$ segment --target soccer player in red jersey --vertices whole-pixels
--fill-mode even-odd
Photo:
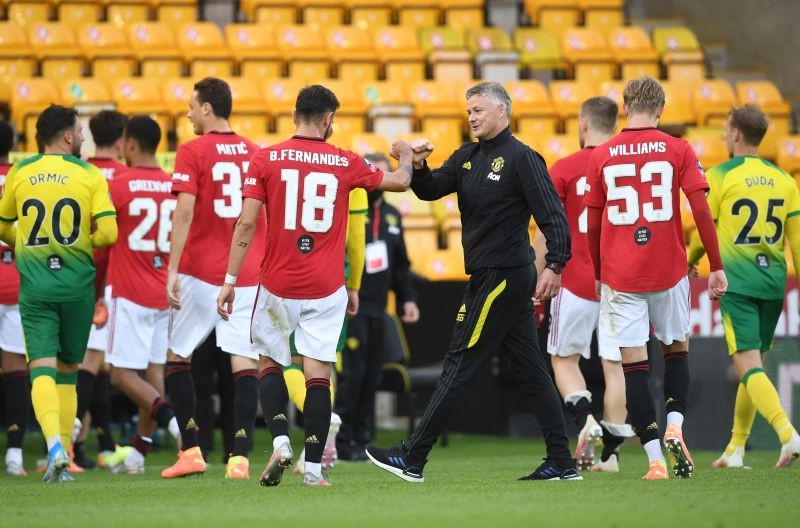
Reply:
[[[655,407],[648,386],[650,375],[646,345],[651,322],[660,343],[665,363],[664,380],[667,420],[664,444],[672,460],[673,472],[680,478],[692,476],[694,465],[682,436],[682,426],[687,404],[690,376],[688,359],[689,297],[685,247],[681,225],[679,191],[686,193],[702,241],[710,260],[709,295],[714,300],[723,296],[727,288],[714,225],[705,196],[709,186],[694,152],[686,141],[674,138],[656,129],[665,101],[664,90],[655,79],[644,77],[628,82],[622,94],[629,126],[611,140],[595,148],[588,163],[585,203],[588,207],[588,237],[601,302],[598,338],[604,345],[620,348],[625,378],[628,417],[648,455],[650,467],[644,478],[650,480],[668,479],[668,474],[660,443]]]
[[[231,354],[231,365],[235,380],[234,413],[235,445],[226,469],[227,478],[249,478],[248,454],[258,403],[257,353],[250,343],[250,319],[256,296],[260,258],[263,253],[266,225],[263,213],[257,216],[256,248],[244,264],[237,288],[240,303],[228,322],[223,322],[216,315],[215,298],[225,276],[230,237],[242,209],[242,182],[252,156],[258,149],[256,145],[231,131],[228,122],[232,107],[231,89],[225,81],[215,78],[205,78],[195,84],[187,115],[199,137],[181,146],[177,152],[172,180],[172,192],[178,197],[173,219],[170,254],[167,278],[167,298],[172,309],[167,360],[167,389],[181,430],[182,448],[177,464],[162,471],[162,477],[171,478],[205,471],[205,464],[198,443],[195,418],[195,392],[191,369],[191,357],[194,350],[215,330],[217,345],[225,352]]]
[[[550,304],[551,320],[547,349],[552,358],[552,365],[557,386],[580,432],[575,457],[580,469],[618,472],[618,456],[615,450],[632,432],[626,423],[625,388],[619,348],[604,346],[603,342],[597,343],[605,381],[603,413],[606,420],[598,422],[592,411],[592,401],[579,365],[580,356],[590,359],[592,335],[598,324],[600,306],[595,291],[594,272],[587,239],[587,210],[583,200],[586,184],[587,164],[594,148],[613,137],[617,127],[618,106],[611,98],[595,97],[583,102],[579,114],[579,138],[581,150],[555,163],[549,172],[559,198],[563,204],[570,228],[572,257],[562,274],[562,287]],[[538,275],[544,272],[547,241],[541,231],[537,231],[534,246]],[[603,441],[601,460],[595,465],[595,442],[602,437]]]
[[[331,418],[330,378],[342,321],[348,304],[356,307],[358,291],[351,296],[346,290],[344,275],[345,241],[350,191],[355,187],[401,191],[407,188],[411,178],[413,153],[408,143],[395,143],[394,154],[400,159],[400,169],[386,174],[358,155],[326,143],[339,102],[334,93],[322,86],[313,85],[299,91],[294,112],[296,133],[291,139],[260,151],[253,157],[244,185],[244,206],[233,236],[227,275],[217,301],[217,311],[224,320],[236,313],[239,297],[233,286],[241,280],[240,272],[253,240],[258,238],[257,221],[265,204],[270,228],[266,234],[266,250],[261,270],[259,292],[252,318],[251,333],[254,346],[261,355],[260,394],[262,408],[273,439],[274,451],[261,477],[261,485],[272,486],[280,483],[284,469],[292,463],[293,455],[289,441],[287,415],[288,394],[281,367],[290,365],[289,335],[294,331],[297,350],[302,355],[307,391],[304,409],[306,455],[303,485],[329,486],[321,471],[321,460]]]
[[[169,313],[165,290],[171,219],[176,203],[171,191],[171,177],[159,167],[154,154],[162,136],[158,124],[148,116],[135,116],[128,121],[125,129],[123,151],[131,168],[108,184],[111,197],[118,214],[119,241],[111,249],[107,276],[113,283],[109,311],[109,340],[107,350],[107,361],[112,366],[111,377],[114,385],[140,406],[138,433],[132,440],[132,448],[125,449],[125,459],[112,468],[112,473],[144,473],[144,459],[152,444],[151,436],[158,424],[178,437],[180,432],[171,406],[163,399]]]
[[[30,405],[30,391],[26,353],[18,305],[20,278],[16,268],[14,248],[0,241],[0,350],[3,375],[7,446],[5,461],[6,474],[13,476],[27,476],[23,463],[22,446]],[[14,131],[6,121],[0,121],[0,195],[2,195],[6,177],[11,165],[8,161],[8,155],[14,145]]]

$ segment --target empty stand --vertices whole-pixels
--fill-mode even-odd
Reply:
[[[641,27],[636,26],[612,28],[608,32],[608,42],[612,55],[619,66],[619,72],[622,79],[631,79],[643,76],[649,76],[657,79],[660,75],[659,57],[648,35]]]
[[[759,147],[759,154],[773,160],[777,156],[779,139],[789,134],[791,126],[791,108],[788,102],[784,100],[775,84],[767,80],[761,81],[741,81],[736,83],[736,91],[738,102],[742,104],[748,103],[758,105],[769,117],[769,128]]]
[[[180,51],[177,46],[173,33],[167,25],[159,22],[145,22],[134,24],[128,27],[128,41],[134,54],[140,66],[140,73],[143,77],[154,78],[165,78],[178,77],[183,74],[183,59]]]
[[[248,21],[276,25],[290,25],[299,22],[299,6],[298,2],[287,0],[241,0],[240,5],[240,10]]]
[[[680,26],[673,27],[662,27],[653,29],[652,34],[654,47],[657,51],[666,70],[668,79],[682,83],[690,94],[696,84],[705,78],[706,72],[703,52],[697,39],[693,32],[688,28]]]
[[[279,50],[288,65],[288,75],[293,78],[313,79],[315,80],[329,78],[331,71],[331,58],[325,47],[321,33],[317,30],[303,25],[281,26],[276,32],[276,42]]]
[[[150,13],[150,4],[149,0],[102,0],[107,5],[106,12],[107,20],[120,27],[124,27],[133,23],[149,21]]]
[[[52,103],[61,103],[59,93],[52,81],[46,78],[33,78],[31,79],[20,79],[11,81],[10,86],[11,95],[10,100],[11,115],[17,129],[22,135],[20,139],[20,149],[36,151],[37,147],[35,139],[35,124],[39,113]]]
[[[41,74],[46,77],[54,78],[77,77],[83,75],[84,65],[83,55],[77,43],[74,33],[68,25],[57,22],[48,22],[34,25],[29,28],[28,35],[29,42],[34,54],[39,61]]]
[[[444,23],[446,26],[463,29],[481,27],[485,25],[484,0],[439,0],[444,13]]]
[[[11,22],[0,22],[0,96],[4,100],[10,100],[10,83],[12,79],[30,77],[34,72],[36,63],[24,29]]]
[[[454,80],[473,79],[474,73],[472,55],[466,44],[463,31],[458,28],[447,26],[438,26],[436,27],[421,28],[419,32],[419,39],[427,60],[432,76],[434,80]]]
[[[721,125],[726,122],[729,111],[736,103],[736,97],[730,83],[721,79],[707,79],[696,85],[693,96],[693,104],[696,116],[698,126],[717,125]]]
[[[267,133],[269,120],[263,95],[256,81],[252,79],[239,77],[226,79],[231,89],[232,100],[234,101],[230,122],[231,129],[245,137],[250,137]]]
[[[349,12],[350,24],[363,30],[366,30],[372,27],[379,27],[388,25],[392,23],[392,9],[391,0],[343,0]]]
[[[397,14],[397,22],[400,26],[413,27],[411,28],[439,25],[441,17],[440,2],[432,0],[390,0]]]
[[[688,128],[684,138],[692,147],[701,164],[706,170],[714,166],[727,161],[729,159],[729,155],[724,137],[724,131],[720,128]]]
[[[324,37],[327,50],[335,65],[336,77],[352,82],[378,79],[379,73],[379,61],[368,32],[353,26],[334,26],[325,30]]]
[[[276,47],[274,33],[271,26],[260,24],[228,24],[225,28],[226,43],[236,61],[240,76],[258,79],[280,77],[283,73],[283,62]]]
[[[593,86],[583,83],[575,81],[554,81],[550,83],[549,89],[551,97],[554,106],[564,124],[564,130],[569,134],[577,134],[577,126],[578,116],[581,104],[586,100],[596,95],[597,91]]]
[[[231,75],[233,71],[233,62],[231,54],[226,45],[221,31],[217,25],[211,22],[191,22],[180,27],[176,34],[177,45],[189,67],[189,74],[199,79],[208,76],[223,77]]]
[[[791,174],[796,180],[800,180],[800,135],[793,135],[781,138],[778,142],[778,147],[776,161],[779,166]]]
[[[508,81],[505,85],[511,98],[513,111],[511,117],[516,131],[522,131],[531,135],[537,134],[548,135],[557,132],[559,116],[548,92],[544,84],[536,80]]]
[[[579,0],[524,0],[524,10],[533,24],[559,34],[569,28],[577,26],[581,16]]]
[[[519,76],[518,64],[519,60],[519,54],[513,46],[510,36],[503,28],[493,27],[475,28],[467,30],[467,43],[471,52],[475,55],[476,71],[478,77],[498,81],[516,80]]]
[[[124,32],[120,31],[118,27],[111,23],[91,23],[78,27],[77,32],[77,40],[80,47],[89,64],[92,75],[99,78],[128,77],[136,74],[137,64]]]
[[[555,33],[543,28],[527,28],[519,27],[514,30],[513,39],[514,45],[520,54],[520,63],[521,67],[528,70],[529,74],[537,70],[566,70],[567,64],[563,57],[559,40]]]
[[[624,21],[623,12],[623,8],[624,0],[578,0],[578,3],[583,13],[583,21],[585,26],[589,28],[598,29],[605,32],[612,29],[623,25]]]
[[[416,30],[410,26],[389,26],[373,30],[373,44],[383,68],[385,79],[396,81],[412,81],[425,79],[425,58],[424,53],[417,40]]]
[[[598,30],[586,28],[571,28],[564,31],[561,36],[563,53],[575,79],[582,82],[588,83],[597,88],[605,81],[610,80],[614,77],[615,69],[615,62],[603,33]]]

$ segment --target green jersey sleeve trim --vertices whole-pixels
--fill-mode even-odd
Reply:
[[[17,218],[10,218],[0,217],[0,221],[10,223],[16,222],[19,219]]]
[[[800,211],[794,211],[789,213],[788,213],[786,217],[787,219],[792,217],[800,215]]]
[[[763,163],[768,166],[778,171],[784,175],[789,178],[793,177],[787,172],[783,169],[777,166],[771,162],[765,159],[761,158],[760,158]]]
[[[708,171],[709,175],[713,172],[716,173],[723,177],[728,172],[745,163],[745,159],[743,156],[739,156],[717,165],[713,167]]]
[[[117,216],[115,211],[106,211],[97,214],[93,216],[93,219],[96,220],[103,217],[112,216],[116,217]]]
[[[350,215],[359,214],[367,214],[369,210],[365,209],[360,209],[358,210],[350,210],[349,213]]]
[[[12,168],[12,170],[16,171],[23,167],[24,167],[40,159],[44,155],[40,154],[36,154],[36,155],[26,158],[16,163]]]

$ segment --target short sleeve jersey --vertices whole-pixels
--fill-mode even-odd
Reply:
[[[107,181],[112,181],[115,177],[119,177],[124,172],[128,170],[128,167],[116,160],[109,158],[102,158],[92,157],[85,160],[89,163],[97,167],[104,175]]]
[[[18,221],[15,249],[18,269],[21,277],[21,291],[32,299],[48,301],[70,301],[84,298],[87,291],[94,292],[95,269],[92,254],[91,233],[93,221],[116,214],[109,196],[108,185],[102,172],[92,165],[70,155],[40,154],[15,164],[8,173],[3,196],[0,200],[0,221]]]
[[[230,246],[236,221],[241,214],[242,198],[242,182],[251,158],[258,148],[254,143],[232,132],[226,133],[211,132],[182,145],[177,151],[172,180],[172,194],[188,193],[196,197],[193,220],[179,266],[179,272],[195,277],[205,282],[221,286],[226,272]],[[254,242],[242,268],[237,283],[241,286],[253,286],[258,284],[259,264],[262,255],[266,229],[263,213],[258,222]]]
[[[350,191],[355,188],[376,189],[383,177],[383,172],[355,153],[337,148],[321,139],[295,136],[289,140],[262,150],[253,157],[244,186],[244,196],[265,202],[269,229],[266,236],[266,251],[261,270],[261,282],[272,293],[284,298],[305,299],[323,298],[333,293],[344,284],[345,239],[348,215]]]
[[[586,184],[586,169],[593,147],[588,147],[556,162],[550,170],[550,175],[559,198],[564,205],[565,212],[571,233],[571,250],[572,256],[562,274],[562,285],[574,294],[588,300],[597,301],[594,280],[594,272],[588,245],[587,226],[587,211],[583,200]]]
[[[0,241],[0,304],[17,304],[18,298],[20,281],[19,274],[15,266],[15,259],[14,248]],[[0,162],[0,196],[2,196],[7,174],[12,165]]]
[[[627,292],[654,292],[671,288],[687,273],[685,244],[682,231],[679,190],[687,194],[697,190],[708,190],[708,183],[694,152],[686,141],[668,135],[651,127],[625,130],[594,150],[588,163],[585,204],[590,207],[603,208],[601,231],[601,281],[616,290]]]
[[[721,257],[729,283],[728,291],[764,299],[780,299],[784,298],[787,270],[784,249],[785,224],[787,219],[800,214],[800,193],[794,179],[787,173],[763,159],[752,156],[738,156],[707,171],[710,189],[708,198],[710,209],[717,226]]]
[[[118,242],[111,247],[108,274],[113,284],[112,297],[121,297],[147,308],[164,309],[169,308],[165,293],[166,276],[170,247],[171,218],[176,206],[176,200],[171,192],[172,184],[170,175],[156,167],[135,167],[109,183],[110,193],[118,215],[119,235]]]

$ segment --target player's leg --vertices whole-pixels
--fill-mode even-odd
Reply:
[[[371,343],[369,331],[369,319],[364,315],[359,313],[348,322],[346,345],[341,356],[341,372],[337,379],[338,383],[335,405],[336,411],[342,422],[336,441],[339,458],[346,460],[364,459],[363,450],[365,446],[359,446],[357,442],[359,422],[358,410],[361,388],[365,382],[368,348]]]
[[[634,435],[632,428],[626,422],[627,412],[625,394],[625,380],[619,348],[611,348],[603,347],[601,343],[598,348],[605,382],[603,419],[600,423],[603,431],[602,437],[603,445],[600,461],[592,467],[592,471],[615,472],[619,470],[619,458],[618,447],[629,437]]]
[[[213,331],[193,352],[191,359],[193,384],[195,391],[195,420],[198,432],[198,443],[206,461],[214,449],[215,442],[214,435],[216,427],[214,396],[218,392],[217,374],[218,356],[219,352],[216,343],[216,335]]]
[[[90,333],[97,342],[87,349],[83,360],[78,368],[78,379],[76,387],[77,395],[77,417],[81,423],[80,433],[74,440],[72,451],[74,462],[79,468],[86,469],[94,468],[96,464],[94,460],[87,456],[84,448],[87,435],[90,428],[90,422],[94,422],[94,418],[89,416],[89,410],[94,396],[96,377],[103,363],[106,344],[99,341],[104,338],[107,340],[108,334],[105,328],[98,331],[93,323]]]
[[[30,406],[30,387],[28,367],[25,354],[25,347],[18,305],[0,305],[0,352],[3,375],[7,446],[5,461],[6,474],[14,476],[27,476],[24,468],[22,447],[25,434]]]
[[[368,317],[368,330],[366,342],[363,351],[366,359],[360,392],[357,401],[354,437],[357,447],[356,460],[366,460],[364,449],[372,438],[375,415],[375,403],[376,393],[381,382],[384,359],[385,348],[392,345],[387,343],[388,336],[394,335],[387,327],[387,325],[397,324],[392,317],[380,316],[376,317]],[[398,341],[395,346],[401,346]],[[353,324],[352,320],[347,324]]]
[[[99,453],[98,456],[98,465],[102,468],[106,467],[105,459],[113,453],[117,448],[111,428],[111,407],[110,378],[109,365],[104,362],[95,379],[95,387],[89,412],[92,418],[92,423],[97,437]]]

